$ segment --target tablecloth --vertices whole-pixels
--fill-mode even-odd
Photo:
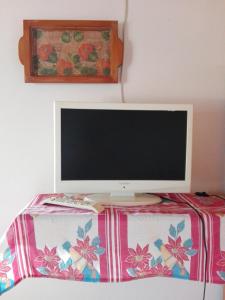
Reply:
[[[99,214],[79,209],[44,205],[43,200],[50,196],[63,196],[63,194],[40,194],[15,218],[0,241],[0,295],[13,287],[23,279],[30,277],[40,277],[93,282],[119,282],[155,276],[162,276],[215,283],[225,284],[225,200],[223,196],[198,197],[192,194],[159,194],[164,200],[159,204],[133,207],[127,206],[105,205],[105,210]]]

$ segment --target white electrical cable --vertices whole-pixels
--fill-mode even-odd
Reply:
[[[126,31],[128,15],[128,0],[125,0],[125,6],[124,19],[122,32],[123,48],[123,62],[121,66],[120,78],[121,84],[120,83],[121,89],[121,102],[124,103],[125,103],[124,85],[124,61],[125,45],[125,41]]]

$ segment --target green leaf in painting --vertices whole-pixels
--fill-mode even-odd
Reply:
[[[77,42],[79,42],[83,40],[84,39],[84,35],[83,32],[77,31],[75,32],[74,33],[74,40]]]
[[[110,39],[110,32],[108,31],[103,31],[102,34],[102,38],[107,41]]]
[[[71,40],[70,33],[68,32],[63,32],[61,36],[61,40],[65,43],[69,43]]]
[[[57,74],[57,71],[55,69],[51,68],[42,68],[40,71],[40,75],[47,75],[52,76]]]
[[[91,76],[93,76],[97,74],[97,69],[89,67],[82,67],[80,72],[81,72],[82,75]]]
[[[76,55],[73,55],[72,59],[74,64],[76,64],[80,62],[80,57],[77,53]]]
[[[33,37],[37,39],[39,39],[42,35],[42,31],[38,29],[33,29],[32,34],[33,32]]]
[[[79,70],[82,66],[81,63],[76,63],[78,64],[74,65],[75,68]]]
[[[65,68],[64,71],[64,75],[68,76],[72,75],[73,70],[71,69],[73,68]]]
[[[110,68],[104,68],[103,71],[103,75],[105,76],[109,76],[110,74]]]
[[[94,51],[88,55],[88,61],[94,62],[97,61],[98,57],[98,55],[96,51]]]
[[[39,62],[39,59],[37,55],[33,55],[35,56],[32,56],[32,62],[33,70],[37,71]]]
[[[48,58],[48,61],[52,63],[56,63],[57,61],[57,54],[55,51],[51,53],[50,54]]]

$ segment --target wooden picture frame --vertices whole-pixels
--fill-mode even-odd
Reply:
[[[19,58],[24,67],[25,82],[34,83],[118,83],[118,67],[122,64],[123,56],[123,44],[118,35],[118,21],[88,21],[84,20],[80,21],[66,20],[23,20],[23,36],[19,41]]]

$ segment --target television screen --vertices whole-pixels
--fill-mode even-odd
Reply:
[[[61,108],[61,180],[93,180],[147,180],[154,181],[169,180],[181,181],[185,180],[186,162],[187,118],[187,111],[183,110],[145,110],[91,109]]]

